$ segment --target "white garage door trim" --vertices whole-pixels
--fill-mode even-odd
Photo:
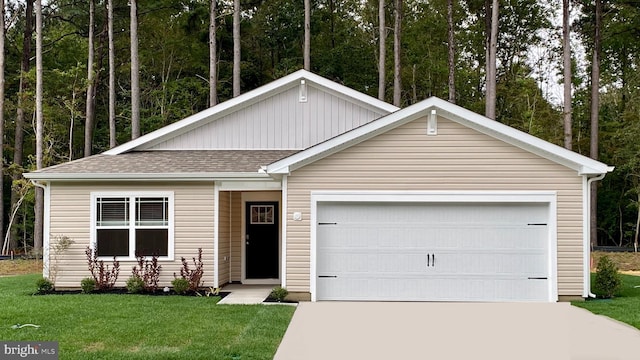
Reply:
[[[557,274],[557,193],[553,191],[427,191],[420,192],[409,191],[311,191],[311,209],[310,230],[311,234],[310,281],[311,300],[316,301],[317,293],[316,289],[317,269],[317,212],[318,204],[324,202],[394,202],[437,203],[545,203],[549,205],[548,238],[548,248],[549,254],[547,263],[549,276],[548,287],[548,302],[554,302],[558,301]]]

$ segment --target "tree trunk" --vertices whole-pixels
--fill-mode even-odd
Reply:
[[[386,71],[385,67],[386,53],[386,40],[387,34],[386,27],[385,4],[385,0],[379,0],[379,57],[378,68],[379,74],[379,78],[378,99],[384,102],[385,98],[385,91],[386,93],[385,85]]]
[[[305,70],[310,71],[310,50],[311,34],[310,29],[311,7],[310,0],[304,0],[304,44],[303,65]]]
[[[455,104],[456,100],[455,91],[455,40],[454,33],[453,10],[453,0],[447,0],[447,12],[448,34],[448,65],[449,69],[448,74],[448,88],[449,92],[448,101]]]
[[[116,103],[115,80],[115,55],[114,44],[113,21],[113,0],[108,0],[107,7],[108,12],[107,16],[108,28],[108,41],[109,75],[109,147],[112,148],[117,145],[116,138]]]
[[[240,75],[241,50],[240,35],[240,0],[234,0],[233,29],[233,97],[239,96],[241,92]]]
[[[43,127],[44,123],[43,114],[43,78],[42,47],[43,32],[42,19],[42,0],[36,0],[35,5],[36,31],[36,167],[38,170],[43,168]],[[34,251],[37,255],[41,251],[43,243],[43,226],[44,198],[43,189],[36,186],[35,211],[34,234]]]
[[[209,85],[210,90],[209,99],[209,105],[213,106],[217,104],[217,77],[218,79],[217,70],[217,43],[216,38],[217,34],[216,21],[216,0],[210,0],[210,14],[209,37]]]
[[[137,8],[137,0],[130,0],[130,36],[131,58],[131,106],[132,110],[131,117],[131,138],[136,140],[140,135],[140,98],[139,75],[138,37]]]
[[[564,78],[564,108],[563,113],[564,135],[564,148],[571,150],[572,148],[572,79],[571,58],[570,35],[569,0],[563,0],[563,56]]]
[[[94,80],[94,24],[95,4],[95,0],[89,0],[89,19],[88,42],[87,78],[86,105],[85,130],[84,149],[84,158],[92,155],[92,142],[94,121],[94,88],[93,84]]]
[[[24,32],[20,74],[15,127],[13,163],[21,167],[23,163],[24,133],[25,113],[23,98],[26,96],[27,84],[26,74],[30,71],[31,46],[33,34],[33,12],[34,0],[27,0],[25,11],[25,28]],[[13,228],[9,228],[10,234],[10,240],[9,249],[16,249],[18,242],[18,236],[17,229]],[[11,195],[11,206],[13,207],[21,196],[12,190]],[[15,171],[12,175],[12,181],[19,180],[23,174]]]
[[[0,24],[0,149],[4,149],[4,111],[5,89],[5,12],[4,10],[5,4],[4,0],[0,0],[0,18],[2,21]],[[4,168],[2,165],[0,168],[0,239],[4,239]],[[0,159],[4,164],[4,154],[0,153]]]
[[[591,97],[590,120],[590,157],[596,160],[598,159],[599,125],[599,89],[600,67],[601,32],[602,10],[601,0],[595,0],[595,16],[594,39],[591,80]],[[590,241],[592,247],[597,245],[597,188],[596,184],[592,184],[591,193],[591,203],[590,216],[591,236]]]
[[[393,101],[394,105],[400,107],[401,105],[402,88],[401,71],[401,30],[403,5],[402,0],[396,0],[395,7],[394,41],[394,97]]]
[[[497,79],[496,62],[497,42],[498,24],[499,4],[498,0],[493,0],[491,8],[491,21],[488,52],[487,65],[486,94],[486,101],[485,114],[488,118],[496,120],[496,83]],[[487,7],[486,12],[490,11]]]

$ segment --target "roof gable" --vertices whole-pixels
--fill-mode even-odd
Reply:
[[[591,175],[602,174],[612,171],[612,167],[538,138],[441,99],[432,97],[423,101],[333,138],[271,164],[267,168],[267,172],[271,174],[286,174],[305,165],[369,139],[377,135],[422,117],[429,116],[434,110],[436,114],[487,135],[572,169],[583,175]]]
[[[129,151],[150,150],[208,150],[231,149],[303,149],[397,110],[399,108],[304,70],[303,69],[261,87],[157,130],[105,152],[104,155],[118,155]],[[303,94],[307,99],[300,99]]]

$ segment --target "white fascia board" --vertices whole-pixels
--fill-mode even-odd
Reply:
[[[258,88],[231,99],[150,133],[104,152],[105,155],[117,155],[135,149],[144,150],[162,141],[169,135],[178,135],[199,126],[202,121],[212,121],[255,103],[265,98],[287,90],[298,85],[300,80],[305,79],[322,87],[327,91],[343,95],[351,98],[370,108],[380,110],[386,113],[395,111],[399,108],[370,96],[344,86],[305,70],[299,70],[291,74],[271,82]]]
[[[586,174],[600,174],[612,171],[613,169],[605,164],[536,137],[456,105],[450,103],[444,100],[432,97],[428,101],[435,107],[442,111],[438,114],[468,127],[496,138],[550,160],[566,166],[575,170],[581,175]]]
[[[370,138],[393,128],[427,115],[431,109],[436,109],[438,115],[537,155],[575,170],[580,175],[595,175],[609,172],[614,169],[607,165],[528,134],[446,101],[432,96],[428,99],[398,111],[360,127],[335,137],[284,159],[273,163],[267,167],[267,172],[274,174],[287,174],[300,167]]]
[[[123,173],[123,174],[109,173],[40,173],[35,172],[22,174],[26,179],[42,180],[85,181],[89,180],[96,181],[104,180],[121,181],[133,181],[141,180],[145,181],[164,180],[192,180],[190,181],[221,179],[232,180],[270,180],[273,178],[267,174],[261,173],[156,173],[152,174],[146,173]]]

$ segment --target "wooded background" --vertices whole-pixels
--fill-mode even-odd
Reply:
[[[34,186],[21,177],[21,173],[101,152],[200,111],[304,67],[331,80],[403,107],[431,96],[441,97],[508,125],[617,167],[598,187],[597,244],[631,247],[637,240],[640,217],[640,78],[637,72],[640,58],[640,2],[617,0],[507,0],[228,0],[213,2],[206,0],[0,0],[4,19],[0,87],[0,124],[3,154],[3,185],[0,194],[0,231],[7,240],[2,252],[41,247],[41,235],[36,224]],[[553,93],[566,78],[564,97]]]

